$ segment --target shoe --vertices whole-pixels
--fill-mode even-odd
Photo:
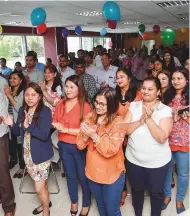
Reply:
[[[185,211],[185,207],[184,206],[180,207],[175,206],[177,207],[176,208],[177,214],[179,214]]]
[[[20,174],[15,173],[13,176],[13,178],[18,178],[18,177]]]
[[[168,202],[169,203],[165,203],[163,200],[162,209],[163,210],[165,210],[171,201],[171,196],[170,199]]]
[[[17,161],[15,161],[11,160],[9,163],[9,169],[12,169],[17,163]]]
[[[83,215],[81,212],[79,215],[80,216],[88,216],[90,210],[90,206],[89,205],[87,214]]]
[[[38,212],[38,208],[35,208],[33,212],[31,212],[35,215],[41,214],[39,213],[43,212],[43,210],[39,211]],[[52,202],[50,200],[49,204],[49,208],[52,207]]]
[[[71,211],[70,209],[70,212],[71,216],[76,216],[78,212],[78,210],[76,211]]]

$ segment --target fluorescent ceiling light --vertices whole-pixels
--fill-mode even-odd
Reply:
[[[13,14],[9,12],[8,13],[4,13],[0,14],[0,16],[8,16],[12,17],[23,16],[20,14]]]
[[[123,23],[125,25],[136,25],[141,23],[138,21],[128,21]]]
[[[84,12],[76,13],[76,15],[83,16],[98,16],[102,15],[102,12],[92,11],[88,11],[90,12]]]

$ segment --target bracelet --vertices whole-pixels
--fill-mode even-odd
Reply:
[[[99,138],[97,134],[97,136],[91,140],[93,140],[93,143],[96,143],[97,139]]]

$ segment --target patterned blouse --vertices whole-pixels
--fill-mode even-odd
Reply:
[[[56,88],[56,92],[52,91],[50,86],[46,85],[47,92],[51,97],[55,98],[54,101],[53,105],[52,105],[47,101],[45,97],[43,97],[44,102],[44,106],[45,105],[50,108],[52,112],[52,116],[53,116],[55,109],[56,105],[59,101],[60,100],[63,93],[61,86],[57,86]]]
[[[172,131],[169,137],[169,143],[172,151],[176,151],[189,152],[189,124],[181,118],[179,120],[173,123],[173,126]],[[171,102],[169,105],[172,109],[173,114],[177,112],[179,110],[188,107],[188,106],[181,105],[185,103],[184,102],[182,99],[183,98],[175,97]]]

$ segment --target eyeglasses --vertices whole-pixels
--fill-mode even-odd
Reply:
[[[94,101],[95,108],[96,107],[99,105],[100,108],[104,108],[107,104],[101,102],[99,103],[98,101]]]

